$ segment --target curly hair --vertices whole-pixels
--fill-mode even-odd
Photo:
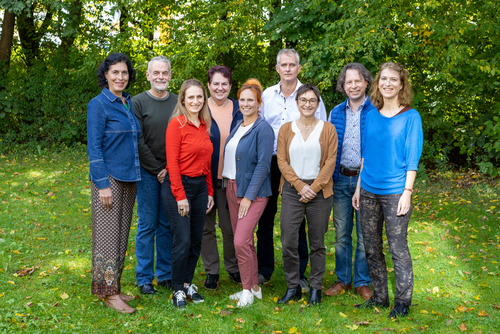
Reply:
[[[100,88],[109,88],[105,75],[109,70],[111,66],[116,64],[120,62],[124,62],[127,66],[129,77],[128,83],[126,89],[135,81],[136,77],[136,70],[134,69],[130,60],[125,54],[121,53],[112,53],[107,56],[104,60],[99,66],[97,70],[98,84]]]
[[[338,78],[336,87],[337,91],[345,95],[347,95],[344,88],[346,77],[347,70],[357,70],[367,83],[368,83],[366,88],[365,95],[368,95],[373,79],[371,72],[366,69],[362,64],[358,63],[350,63],[345,65],[341,71]]]
[[[186,122],[184,125],[189,121],[189,113],[184,104],[186,96],[186,90],[193,86],[201,88],[203,92],[203,97],[204,99],[203,106],[198,115],[199,118],[205,122],[207,129],[207,131],[210,135],[211,121],[211,116],[208,107],[208,99],[206,90],[203,84],[199,80],[195,79],[188,79],[183,82],[180,89],[178,96],[178,100],[171,117],[169,122],[177,117],[184,115],[186,118]]]
[[[402,64],[391,62],[386,62],[381,65],[377,74],[374,80],[374,85],[373,83],[370,98],[371,102],[377,109],[381,109],[384,105],[384,99],[378,87],[378,85],[382,71],[385,69],[390,69],[399,73],[400,79],[402,84],[402,88],[398,94],[398,98],[399,104],[410,108],[412,102],[413,94],[410,82],[409,81],[409,73]]]

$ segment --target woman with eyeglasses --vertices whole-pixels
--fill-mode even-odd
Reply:
[[[281,217],[281,237],[284,269],[287,283],[287,292],[277,303],[287,303],[293,299],[302,299],[302,290],[299,284],[300,276],[299,272],[298,237],[299,228],[305,216],[307,221],[310,252],[310,290],[309,305],[321,303],[322,278],[324,274],[326,265],[326,251],[324,240],[326,234],[333,201],[333,181],[332,177],[335,167],[338,142],[337,133],[334,125],[320,120],[315,117],[315,112],[319,106],[320,96],[318,89],[314,85],[304,84],[297,90],[296,101],[300,114],[300,119],[286,123],[280,128],[277,145],[277,155],[278,165],[282,174],[280,187],[282,196]]]

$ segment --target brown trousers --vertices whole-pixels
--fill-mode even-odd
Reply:
[[[91,183],[92,232],[92,279],[91,292],[95,295],[116,295],[120,293],[121,289],[120,282],[124,264],[133,212],[137,189],[136,182],[122,182],[109,177],[110,181],[113,198],[113,204],[111,210],[106,210],[101,204],[99,196],[99,190],[94,183]]]

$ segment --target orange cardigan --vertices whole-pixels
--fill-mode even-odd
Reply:
[[[333,175],[335,168],[337,154],[338,140],[336,128],[333,124],[325,121],[319,140],[321,148],[320,171],[317,177],[310,187],[313,191],[317,193],[322,190],[325,199],[333,195]],[[279,130],[277,145],[277,157],[278,165],[282,175],[279,189],[281,191],[285,178],[298,192],[307,184],[300,180],[290,165],[289,146],[295,134],[292,130],[292,122],[287,122]]]

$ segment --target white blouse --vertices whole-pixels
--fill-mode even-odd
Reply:
[[[240,140],[250,129],[253,125],[253,123],[244,127],[240,126],[232,138],[227,142],[224,153],[224,160],[223,167],[222,176],[229,179],[234,180],[236,176],[236,150],[238,146]]]
[[[293,121],[291,127],[295,135],[289,145],[290,165],[298,177],[303,180],[314,180],[318,175],[320,170],[321,148],[319,140],[325,122],[320,119],[305,142],[296,123],[298,121]]]

